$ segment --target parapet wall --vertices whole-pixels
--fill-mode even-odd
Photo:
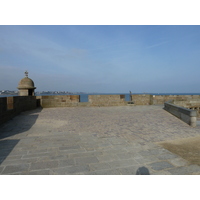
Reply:
[[[153,95],[145,94],[134,94],[136,95],[132,95],[132,100],[134,103],[134,105],[152,105],[153,103],[152,101]]]
[[[40,106],[44,108],[57,107],[77,107],[82,106],[80,107],[93,106],[124,106],[129,104],[125,99],[125,95],[88,95],[88,102],[80,102],[80,95],[60,95],[38,96],[24,96],[6,97],[0,98],[0,124],[1,124],[15,116],[21,112],[27,110],[34,109]],[[178,102],[182,101],[192,102],[194,106],[194,102],[200,101],[200,95],[158,95],[140,94],[135,95],[131,95],[133,103],[128,105],[164,105],[164,103],[170,100],[173,100]],[[200,109],[200,104],[199,107]]]
[[[88,102],[80,102],[80,96],[78,95],[52,95],[48,96],[37,96],[38,104],[39,105],[44,108],[57,107],[68,107],[87,106],[122,106],[127,104],[127,102],[125,100],[125,95],[88,95]]]
[[[78,95],[59,95],[41,96],[37,96],[37,99],[40,100],[40,105],[45,108],[52,107],[66,107],[87,106],[120,106],[127,105],[128,102],[125,101],[125,95],[121,94],[123,95],[88,95],[88,102],[84,102],[84,103],[80,102],[80,96]],[[200,95],[160,95],[140,94],[136,94],[132,95],[132,100],[134,103],[134,105],[164,105],[165,102],[170,100],[174,100],[181,101],[195,98],[199,98],[200,100]]]
[[[2,124],[7,121],[11,119],[15,116],[24,111],[30,110],[32,109],[36,109],[37,107],[36,101],[36,97],[34,96],[16,96],[12,97],[4,97],[0,98],[0,124]]]
[[[36,96],[37,102],[38,102],[38,106],[40,106],[44,108],[57,107],[67,107],[88,106],[123,106],[128,104],[128,103],[125,99],[125,95],[121,94],[123,95],[88,95],[88,102],[80,102],[80,96],[78,95],[58,95],[40,96]],[[160,95],[140,94],[135,94],[131,96],[134,103],[133,105],[164,105],[164,103],[170,100],[181,101],[190,101],[198,99],[200,100],[200,95]]]
[[[125,95],[89,95],[88,97],[89,105],[92,106],[123,106],[127,104],[125,100]]]
[[[185,108],[175,105],[172,102],[174,101],[168,101],[170,102],[165,102],[165,104],[164,109],[175,116],[191,126],[194,127],[196,126],[196,122],[197,112],[198,111],[192,110]]]
[[[189,100],[179,101],[174,101],[174,104],[179,106],[194,110],[198,111],[197,112],[197,117],[200,117],[200,99],[187,99]]]
[[[200,95],[158,95],[140,94],[135,94],[137,95],[132,95],[132,101],[133,101],[135,105],[164,105],[164,103],[171,100],[180,101],[192,101],[198,99],[200,100]]]
[[[168,101],[172,100],[179,101],[186,101],[194,99],[200,99],[200,95],[152,95],[152,104],[155,105],[161,105]]]
[[[74,107],[78,106],[78,104],[80,101],[80,96],[78,95],[51,95],[47,96],[38,96],[36,97],[38,102],[38,107],[39,105],[44,108],[57,107]]]

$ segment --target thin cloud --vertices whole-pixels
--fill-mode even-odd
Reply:
[[[160,46],[168,43],[168,41],[163,41],[165,42],[161,42],[150,46],[148,46],[145,48],[148,49]]]

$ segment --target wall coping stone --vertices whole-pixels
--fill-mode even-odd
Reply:
[[[172,103],[169,103],[169,101],[164,103],[166,104],[164,105],[169,105],[173,107],[178,109],[178,111],[187,115],[191,117],[196,117],[197,115],[197,114],[196,110],[192,110],[179,106]]]

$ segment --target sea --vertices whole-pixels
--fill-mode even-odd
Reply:
[[[61,94],[63,93],[57,94],[49,94],[43,93],[37,94],[36,92],[36,96],[40,96],[53,95],[80,95],[80,102],[88,102],[88,95],[125,95],[125,101],[130,101],[130,93],[82,93],[78,94],[80,93],[68,94]],[[160,95],[200,95],[200,93],[131,93],[134,94],[143,94]],[[0,95],[0,99],[2,97],[17,96],[18,95]]]

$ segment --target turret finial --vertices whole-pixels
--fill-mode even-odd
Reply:
[[[25,71],[25,77],[28,77],[28,71]]]

